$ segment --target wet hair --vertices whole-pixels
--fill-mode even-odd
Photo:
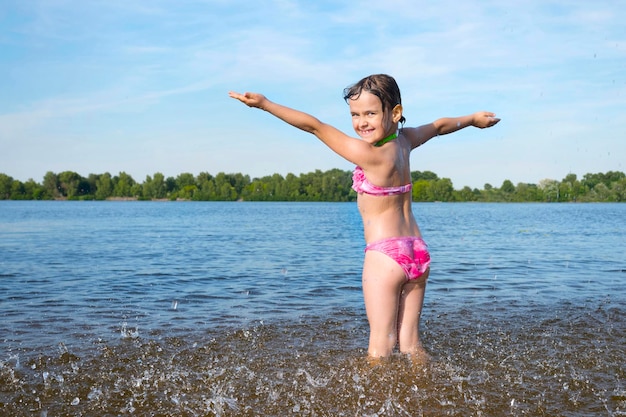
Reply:
[[[381,100],[384,112],[391,112],[396,105],[401,104],[401,97],[400,90],[394,78],[385,74],[374,74],[364,78],[355,84],[344,89],[344,99],[348,104],[350,100],[357,99],[364,90],[376,96]],[[406,120],[402,115],[399,121],[402,126]]]

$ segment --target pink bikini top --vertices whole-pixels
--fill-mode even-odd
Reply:
[[[352,188],[358,193],[364,193],[376,196],[387,196],[403,194],[412,191],[412,184],[410,183],[402,186],[388,187],[383,187],[377,186],[368,181],[361,167],[356,166],[353,172],[353,183]]]

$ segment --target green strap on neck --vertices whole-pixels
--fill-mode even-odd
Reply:
[[[385,144],[386,143],[391,141],[397,138],[397,134],[395,132],[375,143],[374,142],[374,146],[379,147]]]

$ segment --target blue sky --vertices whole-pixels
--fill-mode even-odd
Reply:
[[[343,88],[374,72],[393,74],[401,88],[407,126],[421,125],[439,117],[468,114],[478,110],[494,111],[503,121],[489,130],[470,129],[434,139],[412,153],[412,170],[429,170],[452,180],[455,188],[498,186],[504,181],[536,183],[546,178],[561,180],[570,172],[581,177],[588,172],[626,171],[626,3],[606,0],[442,1],[387,0],[383,1],[227,0],[150,0],[3,0],[0,11],[0,172],[23,181],[31,178],[40,183],[46,172],[75,171],[82,175],[126,172],[139,182],[158,171],[169,177],[184,173],[244,173],[252,177],[352,167],[312,136],[286,125],[261,111],[250,109],[228,97],[228,90],[261,92],[273,100],[310,113],[353,135],[347,104],[342,99]]]

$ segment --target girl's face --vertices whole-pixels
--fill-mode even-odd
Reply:
[[[373,144],[395,132],[397,129],[397,120],[394,124],[393,115],[394,112],[384,112],[381,100],[376,96],[366,91],[362,91],[358,98],[349,100],[349,105],[352,118],[353,129],[364,141]]]

